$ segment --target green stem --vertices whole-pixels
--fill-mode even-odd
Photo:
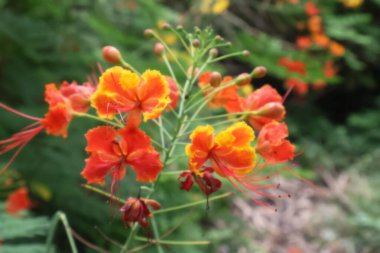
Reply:
[[[212,63],[217,62],[221,60],[237,56],[241,56],[244,55],[244,52],[234,52],[236,53],[232,53],[228,54],[215,58],[209,62]]]
[[[154,238],[156,238],[156,241],[159,241],[160,236],[159,233],[156,220],[155,219],[151,219],[152,227],[154,235]],[[158,253],[164,253],[163,249],[160,243],[157,243],[157,249]]]
[[[135,223],[132,228],[127,239],[122,248],[120,252],[121,253],[126,253],[128,252],[128,248],[132,240],[132,239],[137,231],[138,231],[138,227],[139,228],[137,223]]]
[[[154,240],[142,237],[140,237],[136,236],[135,239],[139,241],[150,242],[157,244],[177,245],[207,245],[211,243],[210,241],[181,241],[163,240]]]
[[[124,202],[126,201],[113,195],[100,189],[87,184],[84,184],[82,185],[84,188],[97,193],[101,195],[109,198],[122,204],[126,203]]]
[[[163,52],[162,57],[162,58],[168,69],[175,82],[180,90],[180,92],[182,92],[182,88],[179,84],[175,74],[167,57],[165,53],[166,52]]]
[[[121,64],[126,68],[134,72],[140,76],[141,76],[141,73],[138,71],[131,65],[123,60],[121,60]]]
[[[121,124],[119,124],[115,122],[100,118],[96,116],[89,114],[85,113],[73,112],[74,117],[75,116],[89,118],[95,120],[112,125],[118,127],[123,127],[123,125]]]
[[[201,121],[215,119],[221,118],[229,116],[234,116],[257,115],[257,112],[255,111],[244,111],[246,112],[230,113],[224,114],[212,116],[199,118],[193,120],[192,122],[199,121]]]
[[[58,223],[61,221],[64,227],[66,234],[67,235],[71,250],[72,253],[78,253],[74,239],[71,233],[71,229],[66,216],[63,212],[59,211],[54,215],[51,225],[46,242],[46,252],[49,253],[51,248],[54,235],[55,230],[56,231]]]
[[[208,200],[206,199],[190,203],[176,206],[168,208],[162,209],[155,211],[152,212],[154,215],[164,213],[180,210],[199,205],[209,202],[224,198],[231,196],[234,193],[230,192],[226,192],[228,193],[221,194],[210,198]]]

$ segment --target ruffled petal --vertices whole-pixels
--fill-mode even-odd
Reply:
[[[114,142],[116,137],[117,131],[113,128],[109,126],[99,126],[88,131],[85,135],[85,137],[87,141],[86,151],[89,152],[97,152],[109,154],[114,154]]]
[[[155,181],[158,175],[162,170],[163,166],[158,152],[154,150],[148,150],[140,149],[133,152],[128,156],[127,161],[129,165],[133,168],[137,176],[136,180],[139,182],[151,182]]]

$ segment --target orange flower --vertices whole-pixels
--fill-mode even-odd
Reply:
[[[28,191],[26,187],[22,187],[15,191],[10,194],[7,199],[6,204],[6,209],[7,213],[14,215],[23,210],[25,210],[31,208],[32,204],[28,196]]]
[[[336,42],[331,42],[330,47],[330,52],[334,55],[338,57],[340,57],[344,55],[345,51],[345,47],[342,45]]]
[[[85,136],[87,141],[86,151],[90,153],[90,157],[86,161],[86,165],[81,174],[86,179],[88,183],[103,184],[108,173],[112,175],[112,181],[111,190],[113,190],[113,186],[117,179],[119,182],[124,176],[128,164],[135,172],[137,177],[137,181],[142,182],[151,182],[155,181],[157,176],[161,171],[163,166],[160,160],[159,154],[151,144],[150,138],[142,130],[129,128],[125,128],[117,130],[109,126],[101,126],[92,129],[87,132]]]
[[[287,88],[291,88],[299,95],[305,95],[308,91],[309,87],[308,84],[301,80],[297,78],[287,78],[289,79],[285,80],[285,85]]]
[[[307,49],[311,47],[312,43],[312,41],[310,37],[308,36],[298,36],[296,42],[297,47],[300,49]]]
[[[313,16],[309,18],[308,23],[308,28],[311,33],[316,34],[321,33],[322,31],[322,20],[320,16]]]
[[[284,57],[280,57],[282,58],[279,58],[278,63],[279,65],[284,67],[290,72],[292,72],[297,73],[301,75],[305,75],[306,73],[306,66],[302,61],[292,60],[288,58]]]
[[[287,125],[284,123],[272,122],[265,125],[261,130],[258,137],[257,146],[256,150],[265,160],[268,164],[274,164],[283,162],[294,159],[294,153],[295,147],[288,140],[284,140],[289,136]]]
[[[308,1],[305,5],[305,12],[308,16],[312,16],[317,15],[319,14],[319,10],[315,3],[311,2]]]
[[[239,99],[238,94],[238,86],[234,85],[225,88],[215,94],[208,104],[211,107],[217,108],[218,107],[223,107],[229,108],[233,104]],[[204,72],[199,78],[198,84],[199,86],[203,91],[204,96],[206,96],[212,92],[214,88],[210,86],[211,72]],[[225,76],[227,77],[224,77],[220,85],[222,85],[234,79],[230,76]]]
[[[330,42],[330,38],[326,36],[326,35],[322,33],[318,33],[313,35],[313,39],[314,43],[323,48],[327,48],[328,47]]]
[[[271,189],[276,189],[278,185],[264,185],[259,183],[281,173],[277,172],[271,175],[259,176],[264,167],[257,169],[256,158],[256,151],[251,145],[255,137],[253,130],[245,122],[238,122],[215,136],[213,128],[209,125],[197,127],[190,136],[191,142],[186,148],[186,153],[189,158],[189,167],[191,172],[186,172],[182,173],[180,177],[182,189],[189,190],[192,186],[190,174],[191,173],[198,184],[207,195],[217,190],[221,185],[220,181],[212,177],[212,173],[215,172],[220,176],[227,179],[237,189],[257,203],[266,206],[270,205],[261,200],[256,198],[253,194],[269,198],[283,197],[280,195],[274,195],[264,192]]]
[[[168,82],[164,76],[159,71],[153,70],[146,70],[141,77],[135,73],[117,66],[105,71],[100,78],[99,85],[96,91],[91,98],[91,104],[96,109],[99,116],[103,118],[107,118],[111,119],[116,115],[120,113],[129,113],[128,124],[129,127],[137,127],[141,121],[141,113],[144,117],[144,121],[151,119],[157,119],[170,102],[170,90]]]
[[[124,224],[134,223],[137,222],[143,227],[148,227],[149,223],[148,224],[147,218],[151,218],[153,216],[148,208],[149,206],[156,210],[160,209],[160,205],[157,201],[150,199],[129,197],[124,205],[120,208],[120,212],[122,213],[122,217]]]
[[[251,112],[247,117],[249,124],[257,130],[259,131],[264,125],[272,121],[280,121],[284,119],[286,111],[282,103],[282,98],[280,94],[274,89],[269,85],[264,85],[264,86],[256,90],[249,95],[245,98],[240,98],[239,103],[235,103],[233,107],[228,108],[227,112]]]
[[[80,86],[75,82],[71,83],[63,82],[58,90],[55,84],[49,84],[45,85],[45,101],[49,104],[49,109],[43,118],[39,118],[24,114],[1,103],[0,106],[1,107],[11,112],[35,122],[24,128],[21,132],[15,134],[9,138],[4,140],[0,140],[0,155],[4,154],[13,149],[18,148],[10,160],[3,168],[0,173],[7,168],[26,145],[38,134],[45,129],[48,135],[49,134],[57,136],[67,137],[67,129],[73,117],[73,112],[86,112],[89,108],[89,99],[94,89],[90,84],[85,84]]]

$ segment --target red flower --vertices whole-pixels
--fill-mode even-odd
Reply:
[[[302,61],[298,61],[294,60],[294,61],[290,59],[285,57],[281,57],[278,61],[278,64],[281,66],[285,67],[288,71],[293,73],[297,73],[300,75],[305,75],[307,71],[306,70],[306,66]]]
[[[149,224],[147,220],[148,216],[151,219],[152,215],[148,207],[152,207],[155,211],[156,210],[160,209],[160,204],[156,201],[151,199],[139,198],[135,198],[129,197],[124,205],[120,208],[120,212],[122,213],[122,218],[124,223],[133,223],[137,222],[143,227],[147,227]]]
[[[26,145],[38,134],[45,129],[48,135],[49,134],[57,136],[67,137],[67,129],[73,117],[73,112],[84,112],[88,110],[90,105],[89,100],[94,88],[89,84],[85,84],[80,86],[75,82],[69,84],[67,82],[63,82],[58,90],[55,84],[47,84],[45,87],[45,101],[49,104],[49,109],[43,118],[39,118],[24,114],[1,103],[0,106],[1,107],[11,112],[23,117],[35,121],[26,127],[20,132],[5,140],[0,140],[0,155],[4,154],[13,149],[18,148],[10,160],[3,168],[0,173],[6,169]]]
[[[90,157],[86,161],[86,165],[81,174],[89,183],[103,184],[108,173],[112,175],[112,183],[111,190],[113,190],[113,185],[117,179],[120,181],[124,176],[128,165],[134,170],[137,176],[137,181],[142,182],[153,182],[161,171],[163,166],[160,160],[158,153],[151,144],[150,138],[142,130],[127,128],[117,130],[109,126],[101,126],[92,129],[87,132],[85,136],[87,140],[87,144],[86,151],[90,153]]]
[[[280,121],[284,119],[286,111],[282,103],[282,98],[280,94],[274,89],[269,85],[264,85],[264,86],[256,90],[249,95],[245,98],[240,98],[239,101],[228,108],[225,109],[230,112],[251,112],[247,117],[249,124],[257,130],[259,130],[266,124],[272,121]]]
[[[311,2],[307,2],[305,5],[305,12],[308,16],[312,16],[317,15],[319,14],[319,10],[315,3]]]
[[[288,140],[284,140],[289,136],[287,125],[284,123],[273,122],[264,126],[259,133],[256,151],[264,158],[266,162],[270,164],[274,164],[283,162],[294,159],[294,154],[295,146],[291,144]]]
[[[10,194],[6,202],[6,209],[7,213],[14,215],[23,210],[31,208],[32,205],[30,200],[28,196],[28,191],[26,187],[22,187],[15,191]]]
[[[334,66],[334,62],[330,60],[328,61],[326,61],[324,65],[324,73],[325,77],[330,78],[334,77],[335,76],[337,71],[336,70]]]
[[[288,88],[290,88],[294,89],[295,92],[300,95],[305,95],[308,91],[309,87],[308,84],[301,80],[296,78],[289,78],[285,81],[285,86]]]

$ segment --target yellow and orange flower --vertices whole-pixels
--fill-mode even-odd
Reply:
[[[334,55],[338,57],[340,57],[344,55],[345,51],[345,47],[342,45],[336,42],[332,42],[330,45],[330,52]]]
[[[201,169],[209,160],[210,165],[217,174],[223,177],[228,177],[232,175],[244,175],[251,172],[254,168],[256,155],[255,149],[250,146],[255,137],[253,130],[244,122],[238,122],[215,136],[213,127],[209,125],[197,127],[190,136],[191,142],[186,148],[186,153],[189,157],[189,166],[192,171],[199,174]]]
[[[166,79],[159,71],[153,70],[147,70],[140,76],[137,74],[118,66],[116,66],[105,71],[100,78],[99,86],[91,99],[91,104],[97,111],[98,115],[102,118],[112,119],[116,115],[120,113],[129,113],[127,126],[136,127],[141,123],[141,115],[143,115],[145,121],[152,119],[158,118],[171,101],[169,96],[170,92],[169,84]]]
[[[209,125],[197,127],[190,136],[191,142],[186,148],[186,153],[189,158],[189,164],[190,172],[184,171],[179,178],[181,182],[181,189],[189,191],[193,185],[192,180],[194,179],[207,196],[220,188],[221,182],[212,176],[213,172],[226,179],[235,187],[244,194],[260,205],[269,206],[266,202],[257,198],[257,196],[267,197],[271,198],[282,197],[281,195],[273,195],[265,191],[272,189],[276,189],[277,185],[267,184],[262,184],[262,182],[280,173],[278,172],[265,176],[259,175],[266,165],[257,165],[256,160],[256,151],[251,145],[255,138],[254,130],[243,122],[238,122],[216,135],[213,127]]]

